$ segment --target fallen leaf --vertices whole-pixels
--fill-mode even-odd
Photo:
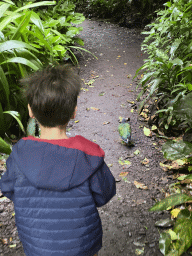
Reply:
[[[131,78],[132,76],[133,75],[129,74],[128,73],[127,78]]]
[[[150,129],[145,127],[143,128],[144,134],[144,135],[148,137],[152,137],[152,133]]]
[[[128,181],[126,177],[121,178],[127,183],[131,183],[132,182]]]
[[[102,96],[106,93],[104,92],[102,92],[98,95],[101,96]]]
[[[108,167],[112,167],[114,165],[112,164],[107,164]]]
[[[80,120],[76,120],[75,123],[78,123],[79,121]]]
[[[81,90],[86,91],[87,91],[89,90],[85,88],[81,88]]]
[[[122,122],[123,118],[124,117],[119,116],[119,121]]]
[[[128,100],[127,101],[128,103],[133,104],[136,102]]]
[[[10,248],[15,248],[16,246],[16,244],[12,244],[14,245],[9,245]]]
[[[142,183],[140,183],[136,181],[134,181],[134,185],[138,188],[143,189],[147,189],[149,188]]]
[[[86,108],[87,111],[90,111],[90,108]]]
[[[144,165],[147,165],[149,163],[149,159],[146,158],[142,161],[140,162]]]
[[[136,155],[140,154],[140,151],[138,149],[133,153]]]
[[[120,165],[131,165],[131,162],[127,160],[126,160],[123,162],[121,157],[118,161]]]
[[[120,58],[122,56],[119,55],[116,57]]]
[[[118,175],[121,177],[124,177],[128,175],[128,172],[122,172]]]
[[[124,63],[124,65],[127,65],[127,63]]]
[[[140,116],[143,116],[145,119],[149,117],[148,116],[146,113],[142,112],[141,111]]]
[[[110,123],[111,122],[105,121],[103,124],[105,125]]]
[[[99,108],[91,107],[92,110],[99,111],[100,109]]]
[[[134,109],[130,109],[132,110],[129,112],[133,113],[134,111]]]
[[[136,249],[135,252],[136,255],[140,255],[144,253],[144,247],[141,249]]]
[[[93,138],[93,142],[96,142],[95,138],[94,140]]]
[[[8,239],[6,237],[5,239],[1,239],[2,243],[4,244],[8,244]]]
[[[95,81],[96,80],[92,79],[87,83],[84,84],[88,85],[92,85]]]
[[[178,215],[181,210],[182,209],[176,208],[171,211],[172,218],[177,218]]]
[[[12,242],[12,237],[10,237],[9,241]]]
[[[153,125],[151,129],[153,132],[153,130],[157,130],[157,126]]]

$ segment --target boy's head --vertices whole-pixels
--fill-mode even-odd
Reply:
[[[26,98],[34,116],[41,125],[45,127],[55,127],[62,126],[68,123],[72,117],[76,107],[77,103],[77,98],[80,91],[81,85],[81,80],[76,69],[70,65],[61,65],[63,66],[52,67],[48,67],[44,70],[38,71],[26,78],[20,80],[21,84],[25,85],[24,95]]]

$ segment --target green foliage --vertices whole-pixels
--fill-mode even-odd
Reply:
[[[191,40],[192,36],[191,35],[192,18],[191,14],[192,6],[192,1],[178,0],[173,0],[172,2],[168,2],[165,4],[166,9],[157,12],[158,17],[155,22],[145,27],[151,29],[142,33],[147,35],[142,45],[142,50],[148,54],[148,59],[144,60],[144,65],[137,70],[135,77],[142,69],[144,75],[139,84],[142,88],[142,92],[138,95],[138,101],[142,95],[144,98],[140,105],[140,111],[148,99],[154,95],[158,96],[158,107],[161,109],[155,113],[159,115],[159,126],[164,126],[167,130],[170,125],[174,125],[178,122],[174,106],[177,102],[179,104],[180,100],[192,90],[191,81],[192,77],[191,70],[191,46],[192,48]],[[144,94],[149,91],[148,95]]]
[[[25,133],[27,126],[28,119],[27,102],[22,96],[22,89],[19,84],[18,80],[31,73],[48,65],[62,62],[64,58],[66,59],[70,58],[74,63],[78,62],[72,50],[75,48],[80,51],[85,49],[75,46],[76,43],[83,45],[83,41],[76,36],[82,29],[81,27],[77,27],[73,24],[79,24],[85,19],[83,15],[74,12],[75,5],[67,1],[60,0],[56,5],[56,1],[17,1],[14,3],[9,0],[0,1],[0,92],[1,96],[0,103],[0,153],[10,153],[10,145],[12,140],[21,136],[21,130]]]

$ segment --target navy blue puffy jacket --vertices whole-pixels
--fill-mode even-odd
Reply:
[[[115,195],[116,191],[115,179],[104,161],[104,151],[96,144],[79,135],[68,139],[52,140],[44,140],[30,136],[22,139],[13,146],[12,152],[7,160],[7,170],[0,180],[0,188],[3,194],[14,202],[16,224],[21,242],[22,242],[26,256],[92,256],[100,250],[102,246],[102,230],[101,221],[98,213],[97,208],[104,205]]]

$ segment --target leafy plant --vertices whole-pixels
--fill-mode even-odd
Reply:
[[[13,139],[21,137],[21,130],[25,133],[27,127],[27,123],[29,118],[27,108],[27,102],[22,96],[22,89],[19,84],[19,79],[49,64],[54,65],[55,63],[62,62],[64,57],[71,58],[74,63],[77,62],[75,55],[71,50],[75,48],[79,50],[87,50],[74,45],[76,42],[83,46],[83,41],[75,36],[83,29],[80,27],[75,27],[71,22],[78,24],[84,20],[84,15],[74,13],[74,5],[70,5],[69,1],[59,1],[57,6],[55,1],[28,2],[17,1],[16,4],[9,0],[0,1],[0,91],[1,95],[0,104],[0,152],[5,153],[10,153],[11,143]],[[56,6],[53,8],[49,10],[49,6]],[[37,7],[37,12],[33,9]]]
[[[161,233],[159,243],[159,247],[162,253],[167,256],[182,255],[188,248],[192,246],[192,213],[191,209],[192,195],[191,187],[192,183],[192,174],[186,175],[178,175],[177,179],[180,181],[170,186],[170,190],[173,194],[158,202],[154,206],[150,208],[150,211],[159,211],[173,209],[171,212],[176,219],[173,230],[170,229]],[[184,163],[190,173],[192,169],[192,143],[185,141],[176,139],[178,140],[169,141],[164,144],[162,148],[163,153],[165,158],[169,160],[176,160]],[[192,92],[182,99],[182,105],[180,106],[176,103],[175,109],[184,121],[189,122],[191,128],[191,118],[192,108],[191,104],[192,96]],[[180,204],[184,204],[181,208],[172,209],[176,206],[182,205]],[[184,188],[183,187],[185,184],[189,185]]]
[[[142,33],[147,35],[142,45],[142,50],[148,53],[149,57],[145,61],[144,65],[138,69],[134,78],[138,75],[139,72],[143,71],[143,77],[138,86],[142,86],[142,90],[138,96],[139,101],[142,95],[144,98],[140,104],[140,112],[147,100],[154,95],[158,97],[158,104],[159,110],[155,112],[159,117],[159,126],[164,126],[165,129],[168,129],[170,125],[175,125],[177,122],[177,117],[173,105],[180,100],[183,96],[188,94],[192,90],[191,81],[191,45],[191,32],[190,34],[192,23],[191,13],[192,7],[192,1],[179,0],[173,0],[173,2],[168,2],[164,4],[167,9],[157,12],[158,17],[154,23],[146,26],[146,29],[151,29]]]

